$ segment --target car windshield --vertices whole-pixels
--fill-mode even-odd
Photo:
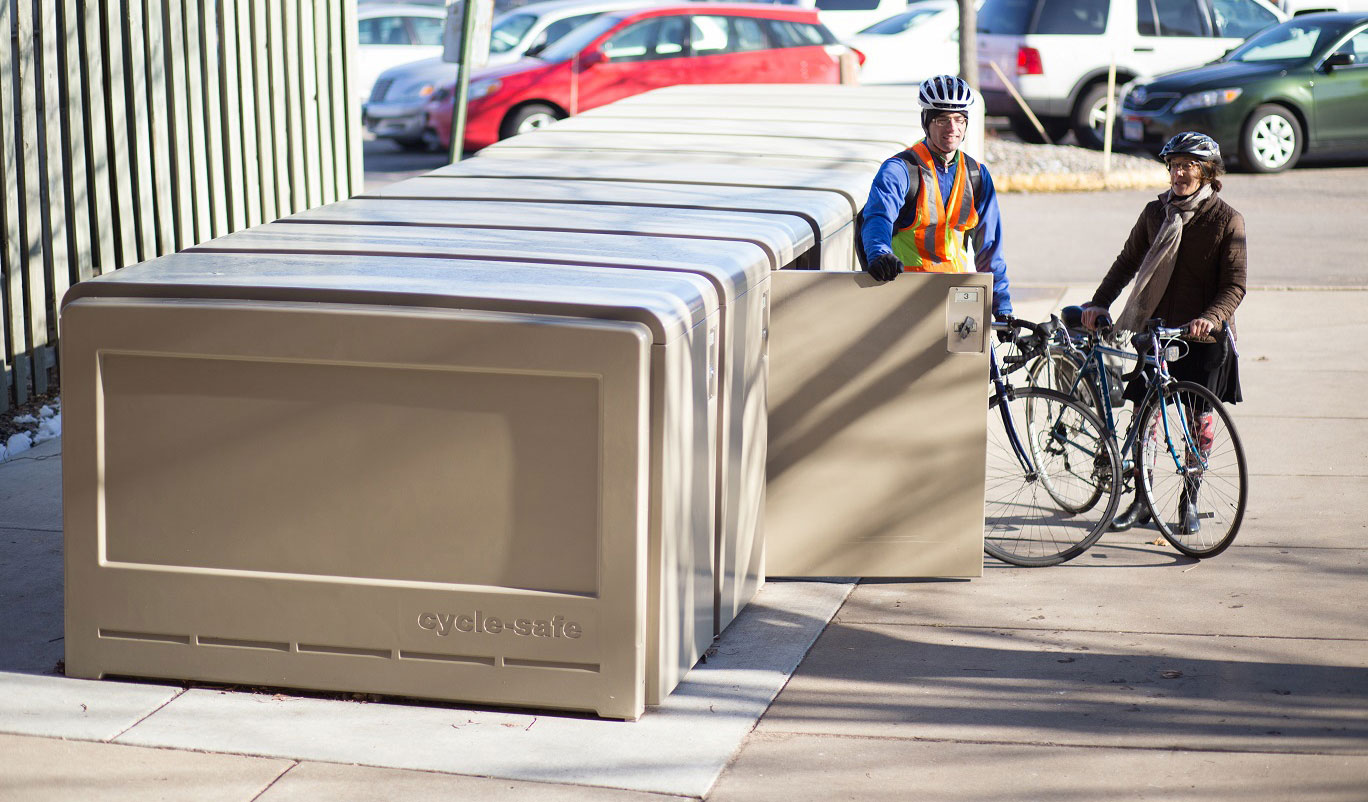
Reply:
[[[881,21],[864,29],[859,32],[863,34],[886,35],[892,35],[900,33],[915,25],[920,23],[939,13],[941,9],[918,9],[905,12]]]
[[[615,26],[625,18],[623,14],[605,14],[580,26],[541,52],[537,57],[548,62],[556,63],[568,60],[577,54],[601,35]]]
[[[1229,54],[1225,60],[1236,62],[1262,62],[1305,59],[1311,57],[1319,45],[1335,35],[1335,31],[1327,31],[1326,26],[1313,21],[1293,21],[1285,22],[1252,37]]]
[[[489,49],[491,54],[496,54],[508,52],[519,43],[538,18],[532,14],[519,13],[504,17],[492,27],[490,45]]]

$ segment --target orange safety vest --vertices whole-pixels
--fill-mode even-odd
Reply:
[[[957,158],[955,175],[948,203],[943,200],[932,153],[923,140],[908,149],[917,163],[920,186],[916,199],[917,209],[912,223],[894,234],[891,241],[892,252],[903,262],[905,272],[942,272],[953,273],[970,272],[974,269],[968,262],[964,233],[973,229],[979,220],[963,154]]]

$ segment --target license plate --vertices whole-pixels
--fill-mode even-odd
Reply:
[[[1126,120],[1123,124],[1123,138],[1130,141],[1143,141],[1143,126],[1141,122],[1132,120]]]

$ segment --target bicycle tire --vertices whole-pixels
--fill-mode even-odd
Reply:
[[[1168,542],[1181,553],[1196,558],[1214,557],[1228,548],[1238,533],[1246,507],[1248,484],[1247,464],[1243,446],[1225,405],[1207,388],[1194,382],[1175,382],[1149,398],[1135,424],[1144,427],[1134,446],[1138,493],[1148,507],[1153,521]],[[1198,463],[1195,475],[1187,464],[1193,461],[1188,432],[1182,419],[1195,413],[1211,410],[1210,444],[1205,454],[1205,465]],[[1195,490],[1199,529],[1191,532],[1185,529],[1180,504],[1190,490]],[[1171,443],[1174,454],[1183,454],[1182,468],[1167,451]],[[1168,419],[1167,431],[1158,420],[1161,408]],[[1162,451],[1157,447],[1161,438],[1166,446]]]
[[[1119,499],[1121,461],[1115,441],[1107,436],[1097,415],[1076,399],[1054,390],[1030,387],[1009,389],[1006,403],[1012,429],[1002,417],[1003,398],[996,395],[990,400],[986,467],[984,549],[987,554],[1009,564],[1025,567],[1056,565],[1078,556],[1097,541],[1113,518]],[[1070,493],[1081,500],[1096,495],[1098,500],[1074,513],[1060,505],[1055,496]],[[1028,474],[1019,461],[1010,433],[1014,433],[1036,469],[1034,475]],[[1049,490],[1040,477],[1047,477],[1052,486]]]
[[[1093,382],[1087,379],[1079,381],[1078,376],[1080,370],[1084,368],[1084,363],[1075,355],[1058,346],[1048,346],[1047,351],[1032,362],[1028,369],[1028,381],[1031,386],[1055,390],[1071,396],[1095,411],[1101,419],[1104,413]]]

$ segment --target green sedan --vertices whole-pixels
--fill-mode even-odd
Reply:
[[[1155,151],[1176,132],[1191,130],[1203,132],[1217,140],[1227,161],[1237,158],[1247,169],[1257,172],[1278,172],[1292,167],[1303,153],[1368,148],[1368,13],[1322,13],[1299,16],[1259,32],[1214,63],[1133,83],[1124,97],[1121,112],[1121,142]]]

